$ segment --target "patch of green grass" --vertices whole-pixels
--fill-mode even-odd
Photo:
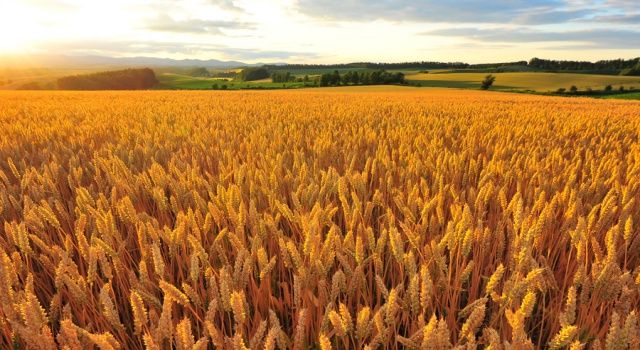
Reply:
[[[631,93],[623,93],[605,96],[604,96],[600,98],[609,99],[615,99],[634,100],[640,100],[640,92],[635,92]]]
[[[232,80],[227,81],[219,78],[204,78],[187,76],[178,74],[165,73],[157,76],[159,82],[157,89],[174,89],[197,90],[209,90],[213,89],[214,84],[217,85],[217,89],[221,89],[224,84],[227,90],[250,89],[271,89],[294,88],[299,88],[307,86],[311,86],[311,82],[306,85],[302,82],[276,83],[264,80],[251,82]]]
[[[415,86],[437,88],[445,88],[468,89],[475,89],[480,87],[480,83],[474,81],[452,80],[437,80],[408,80],[410,86]],[[512,90],[513,88],[506,86],[494,85],[491,89],[508,90]]]
[[[313,76],[320,75],[328,73],[332,73],[336,70],[341,74],[352,71],[364,72],[367,71],[373,71],[372,69],[362,68],[336,68],[338,69],[330,68],[306,68],[304,69],[274,69],[269,72],[289,72],[295,76],[302,76],[306,75]]]

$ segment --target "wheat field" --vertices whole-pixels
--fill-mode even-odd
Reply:
[[[361,92],[332,89],[317,91],[241,92],[0,92],[0,347],[22,349],[489,349],[640,349],[640,252],[640,103],[446,90],[401,90]]]

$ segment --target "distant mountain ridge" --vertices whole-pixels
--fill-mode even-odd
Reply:
[[[0,68],[7,68],[17,67],[26,68],[63,68],[70,67],[74,68],[79,67],[89,68],[94,67],[150,67],[154,68],[159,67],[196,67],[219,68],[234,68],[248,66],[260,66],[265,64],[261,63],[250,64],[238,61],[228,61],[213,59],[202,60],[200,59],[176,59],[152,57],[120,57],[94,56],[42,55],[16,55],[14,56],[0,56]],[[275,63],[276,66],[281,63]]]

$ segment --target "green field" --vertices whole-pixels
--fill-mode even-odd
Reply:
[[[337,71],[341,74],[348,72],[359,71],[357,72],[373,71],[373,69],[361,68],[336,68],[338,69],[330,68],[306,68],[304,69],[274,69],[269,71],[274,72],[288,72],[295,76],[303,77],[304,75],[313,76],[320,75]]]
[[[538,92],[546,92],[555,91],[560,88],[568,89],[573,85],[577,86],[581,91],[590,88],[596,90],[601,90],[607,85],[611,85],[616,89],[620,86],[640,88],[640,77],[565,73],[522,72],[524,73],[494,73],[496,80],[492,89],[503,90],[532,90]],[[432,87],[471,88],[478,88],[487,73],[442,73],[412,74],[406,75],[406,79],[410,82],[421,86]]]
[[[614,95],[604,96],[601,98],[610,99],[616,99],[635,100],[640,100],[640,92],[635,92],[631,93],[623,93]]]
[[[220,88],[225,84],[229,90],[240,89],[263,89],[300,88],[305,87],[305,83],[300,82],[280,83],[273,83],[267,80],[263,80],[251,82],[238,81],[234,80],[225,80],[221,78],[202,78],[170,73],[162,73],[157,76],[159,82],[158,89],[174,89],[197,90],[210,90],[215,83]]]

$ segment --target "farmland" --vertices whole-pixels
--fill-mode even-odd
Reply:
[[[514,73],[492,73],[497,78],[493,89],[504,90],[531,90],[539,92],[555,91],[560,88],[569,89],[573,84],[581,90],[589,89],[601,90],[608,85],[618,88],[619,86],[640,88],[640,77],[635,77],[608,75],[602,75],[571,73],[516,72]],[[477,88],[488,73],[461,73],[438,72],[426,74],[420,73],[406,75],[407,80],[421,86],[433,87],[468,88]]]
[[[640,139],[640,102],[397,87],[350,87],[284,91],[0,92],[0,288],[0,348],[203,349],[360,349],[409,348],[432,349],[583,349],[639,349],[640,343],[638,316],[640,301]]]
[[[234,90],[239,89],[273,89],[292,88],[298,88],[306,86],[302,82],[272,83],[270,78],[257,81],[237,81],[232,79],[210,78],[193,77],[185,75],[170,73],[164,73],[158,76],[159,84],[156,88],[161,89],[200,90],[211,90],[215,84],[218,90],[223,84],[228,89]]]
[[[492,89],[502,91],[524,91],[540,93],[554,92],[562,88],[568,91],[570,87],[575,85],[579,91],[584,92],[589,89],[600,91],[610,84],[615,92],[621,87],[628,89],[633,88],[640,88],[640,77],[609,75],[601,75],[577,73],[516,72],[510,73],[491,73],[496,76],[496,81]],[[156,89],[210,90],[215,85],[219,88],[224,84],[227,89],[271,89],[294,88],[317,87],[313,82],[305,83],[300,82],[272,83],[270,79],[246,82],[230,80],[226,81],[218,78],[201,78],[172,73],[163,73],[157,76],[160,82]],[[403,70],[406,80],[411,86],[420,87],[465,89],[474,90],[478,89],[481,82],[488,73],[467,73],[462,71],[438,70],[422,73],[417,70]],[[301,78],[310,73],[311,79],[318,77],[318,73],[327,72],[328,70],[306,70],[292,71],[293,76]],[[637,94],[627,94],[613,93],[605,98],[638,100]],[[369,70],[353,70],[361,73]],[[343,69],[342,73],[349,72]]]

